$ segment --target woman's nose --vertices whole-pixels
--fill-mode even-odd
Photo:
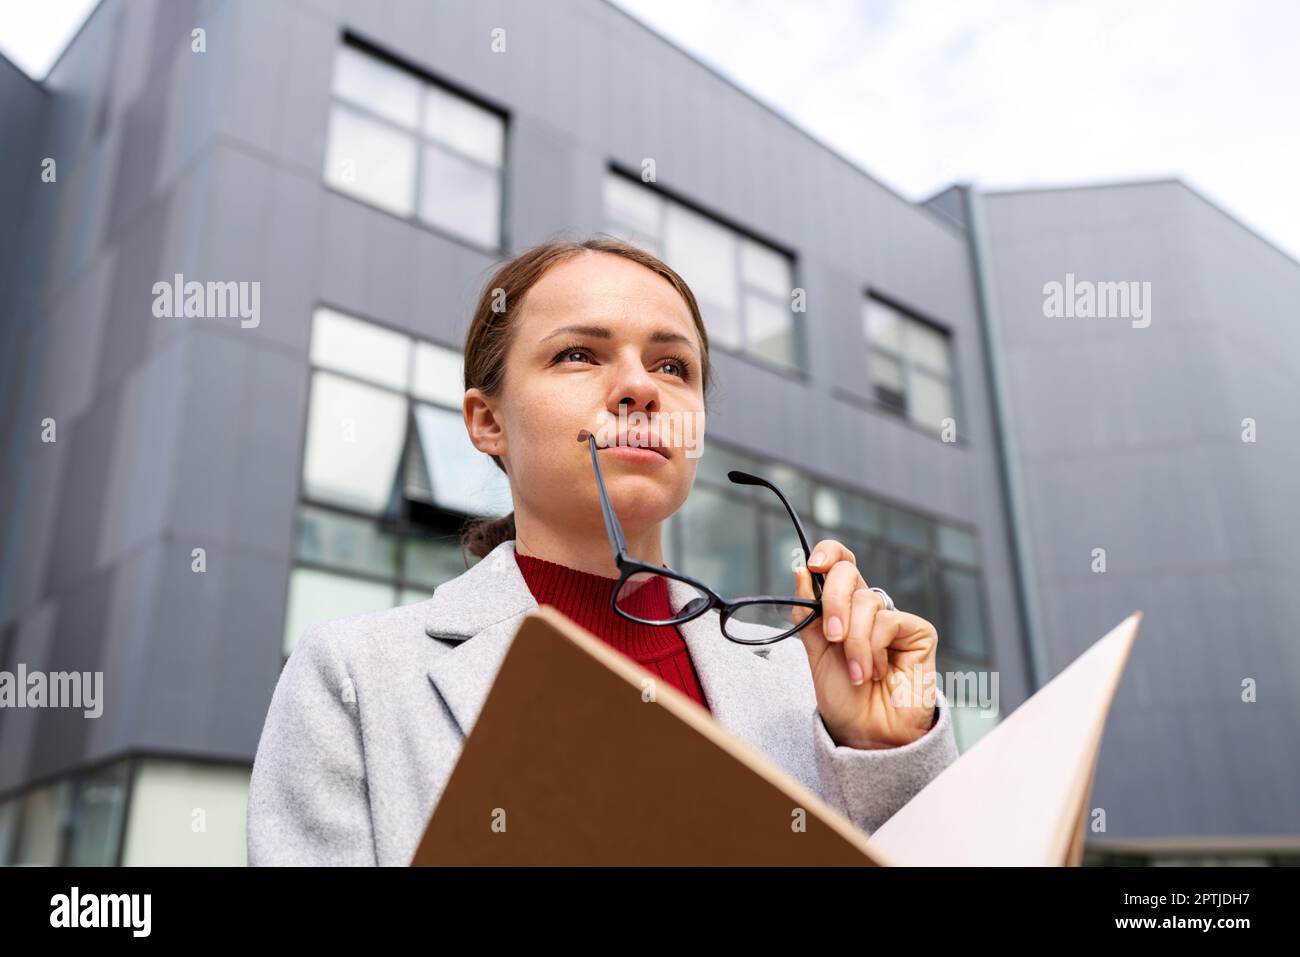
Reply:
[[[640,411],[648,413],[657,409],[659,400],[659,385],[639,362],[625,361],[615,365],[607,401],[607,408],[616,415],[620,407],[626,405],[629,412]]]

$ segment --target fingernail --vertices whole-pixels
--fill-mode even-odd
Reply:
[[[809,560],[809,564],[814,565],[821,565],[824,560],[824,553],[821,551],[814,552]]]
[[[837,616],[830,616],[827,621],[826,626],[826,634],[829,639],[833,640],[837,640],[840,636],[842,632],[842,624]]]
[[[858,661],[851,659],[848,664],[851,681],[855,685],[861,685],[863,682],[863,670]]]

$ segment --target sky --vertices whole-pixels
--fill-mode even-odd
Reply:
[[[611,0],[912,201],[920,201],[956,181],[995,190],[1176,176],[1292,256],[1300,260],[1300,3],[1293,0]],[[0,52],[39,79],[97,0],[0,0]]]

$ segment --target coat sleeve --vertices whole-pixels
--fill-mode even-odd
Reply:
[[[835,745],[817,708],[813,708],[811,718],[814,724],[815,757],[825,799],[867,834],[877,829],[959,756],[954,733],[950,706],[940,690],[936,689],[939,718],[932,728],[913,743],[890,749],[872,750]]]
[[[274,692],[259,743],[250,780],[247,813],[248,865],[376,865],[367,782],[355,690],[337,648],[317,626],[310,626],[286,663]]]

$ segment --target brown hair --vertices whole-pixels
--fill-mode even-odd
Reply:
[[[714,384],[707,334],[697,301],[685,281],[672,269],[655,256],[635,245],[613,237],[600,235],[581,241],[553,240],[531,247],[500,265],[482,289],[465,341],[464,352],[464,389],[477,388],[490,397],[498,395],[504,387],[505,361],[525,294],[551,267],[589,252],[614,254],[640,264],[661,276],[677,290],[689,308],[701,343],[701,375],[707,413],[707,397]],[[472,519],[460,533],[461,550],[482,558],[503,542],[514,538],[516,534],[513,512],[501,518]],[[499,456],[491,455],[498,469],[506,471]]]

